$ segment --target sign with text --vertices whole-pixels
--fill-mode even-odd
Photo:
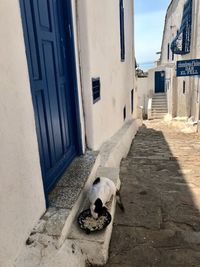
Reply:
[[[177,77],[184,76],[189,76],[200,75],[200,59],[190,59],[192,60],[187,60],[177,61],[176,75]]]

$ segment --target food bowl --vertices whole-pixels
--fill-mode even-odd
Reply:
[[[80,213],[77,219],[78,223],[80,228],[86,232],[88,234],[92,232],[95,232],[100,231],[107,227],[110,223],[112,219],[111,214],[106,210],[108,209],[104,209],[102,215],[97,219],[95,219],[92,217],[90,209],[86,209]]]

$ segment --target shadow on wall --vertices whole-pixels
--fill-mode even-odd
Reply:
[[[122,183],[121,193],[126,212],[123,215],[117,208],[114,227],[110,249],[110,254],[109,263],[105,266],[114,266],[111,264],[119,264],[116,266],[125,266],[129,264],[134,267],[138,266],[142,267],[151,266],[161,267],[190,266],[200,266],[200,169],[198,161],[200,154],[200,141],[182,133],[166,132],[166,139],[161,130],[156,130],[142,126],[134,140],[127,158],[122,161],[120,175]]]

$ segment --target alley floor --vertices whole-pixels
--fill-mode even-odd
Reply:
[[[194,133],[186,134],[162,121],[148,121],[141,127],[134,140],[127,158],[122,161],[121,166],[120,178],[122,182],[121,193],[126,213],[122,213],[117,206],[112,237],[110,245],[109,260],[106,267],[200,267],[200,136]]]

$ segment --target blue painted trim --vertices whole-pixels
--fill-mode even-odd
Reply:
[[[155,74],[155,93],[164,93],[165,91],[165,71],[156,71]]]
[[[170,58],[170,44],[168,42],[167,53],[167,60],[171,59]]]
[[[70,67],[70,80],[72,91],[73,106],[72,111],[73,114],[72,117],[75,118],[75,128],[74,132],[76,136],[72,138],[76,138],[77,144],[75,141],[76,149],[76,154],[83,154],[82,140],[81,135],[81,130],[80,115],[78,95],[78,90],[76,72],[75,55],[75,51],[73,31],[72,16],[71,1],[67,2],[65,1],[64,9],[62,10],[64,15],[66,13],[67,21],[65,29],[69,29],[69,25],[71,32],[65,35],[69,36],[71,33],[70,42],[65,43],[68,44],[67,50],[68,52],[68,59]],[[28,18],[26,17],[25,4],[24,0],[20,0],[21,13],[24,31],[24,38],[26,46],[26,51],[29,68],[30,83],[32,83],[31,78],[32,74],[30,72],[31,66],[30,68],[29,62],[31,61],[29,49],[30,44],[29,39],[27,34],[28,30],[27,25],[29,22]],[[48,193],[56,181],[54,180],[50,183],[45,185],[46,178],[46,174],[44,168],[44,164],[43,160],[44,160],[42,148],[42,141],[39,134],[37,134],[38,144],[39,148],[40,156],[41,169],[43,178],[44,186],[44,191],[47,207],[48,205]],[[66,168],[66,164],[68,164],[71,162],[75,155],[72,151],[69,157],[65,156],[61,162],[56,166],[54,170],[55,176],[59,179],[59,177],[63,172]],[[37,133],[39,133],[40,127],[40,123],[37,119],[37,116],[35,116],[35,121],[36,125]],[[38,107],[32,91],[32,98],[34,109]],[[31,91],[33,90],[31,85]],[[74,123],[71,124],[74,125]]]
[[[72,8],[71,1],[72,0],[68,1],[67,0],[63,2],[64,4],[64,9],[66,12],[65,11],[66,16],[65,17],[66,19],[68,15],[68,21],[71,27],[70,26],[71,34],[70,50],[71,58],[72,80],[74,91],[74,100],[75,108],[76,124],[77,142],[78,140],[77,150],[79,155],[81,155],[84,153],[83,149],[84,151],[82,140],[82,131],[80,115],[79,95],[78,89],[77,76],[76,60],[75,51],[74,32],[73,19],[72,12]]]
[[[119,4],[120,18],[120,40],[121,56],[121,61],[124,62],[125,60],[125,36],[124,21],[124,4],[123,0],[119,0]]]
[[[132,89],[131,92],[131,113],[133,113],[134,109],[134,89]]]

